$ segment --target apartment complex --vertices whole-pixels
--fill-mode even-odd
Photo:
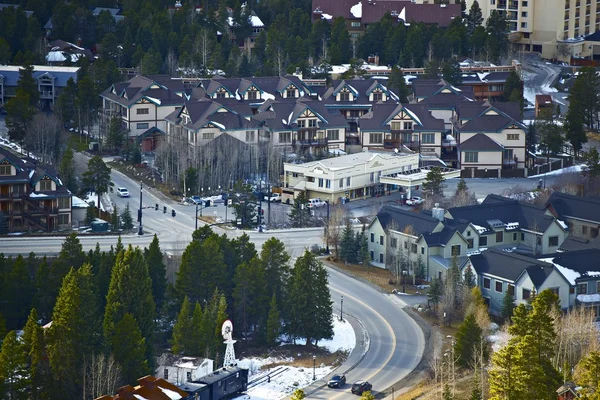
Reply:
[[[0,148],[0,229],[3,234],[12,232],[39,231],[51,232],[58,230],[71,228],[71,194],[63,184],[54,167],[47,165],[39,165],[35,160],[19,157],[4,148]]]
[[[600,1],[594,0],[480,0],[479,4],[485,20],[489,16],[492,10],[496,10],[507,17],[511,34],[508,39],[519,45],[520,50],[540,52],[544,58],[557,59],[564,61],[569,61],[571,57],[580,57],[589,53],[584,44],[584,37],[600,30]],[[467,9],[469,9],[475,0],[467,0]]]

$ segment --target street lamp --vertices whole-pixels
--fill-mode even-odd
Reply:
[[[455,390],[455,365],[456,361],[455,356],[455,341],[453,337],[454,336],[448,335],[446,337],[451,340],[451,347],[449,355],[451,356],[451,360],[452,384],[452,392],[454,398]]]
[[[313,355],[313,381],[316,380],[316,355]]]
[[[403,292],[406,293],[406,276],[408,273],[408,271],[403,269],[402,271],[403,281]]]
[[[326,201],[327,207],[327,221],[325,227],[326,248],[327,255],[328,254],[330,253],[329,244],[329,232],[330,212],[330,205],[329,200]]]
[[[340,321],[343,321],[343,302],[344,298],[342,294],[341,299],[340,316]]]
[[[142,195],[143,183],[144,182],[140,181],[140,202],[139,207],[138,218],[139,222],[138,235],[143,235],[142,215]]]

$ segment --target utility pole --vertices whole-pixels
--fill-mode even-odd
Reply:
[[[330,204],[329,200],[326,201],[327,207],[327,218],[325,228],[326,249],[327,254],[331,253],[330,252],[329,245],[329,232],[330,226],[329,228],[330,218]]]
[[[138,235],[143,235],[142,215],[142,195],[143,183],[144,182],[140,181],[140,198],[138,214],[138,223],[139,221]]]
[[[261,233],[263,232],[262,227],[262,181],[262,177],[260,177],[259,180],[259,207],[257,220],[258,222],[258,232]]]
[[[344,298],[342,294],[341,299],[340,316],[340,321],[343,321],[343,302]]]

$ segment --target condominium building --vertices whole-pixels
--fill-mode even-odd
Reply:
[[[486,20],[492,10],[496,10],[507,17],[510,30],[509,40],[518,45],[518,50],[540,52],[542,57],[567,61],[572,57],[583,57],[587,52],[584,45],[584,37],[600,30],[600,1],[596,0],[480,0],[479,5]],[[467,0],[467,10],[469,9],[475,0]]]

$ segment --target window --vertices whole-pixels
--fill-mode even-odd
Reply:
[[[210,140],[214,139],[214,133],[210,132],[203,132],[202,137],[203,140]]]
[[[513,234],[513,241],[517,241],[517,236],[518,236],[516,232],[514,233]]]
[[[507,134],[507,140],[519,140],[519,134]]]
[[[11,165],[0,165],[0,175],[4,176],[11,175],[11,169],[12,171]]]
[[[425,133],[427,134],[422,134],[422,143],[425,144],[431,144],[435,143],[435,134],[431,133]]]
[[[40,191],[47,191],[52,190],[52,181],[48,179],[44,180],[42,180],[39,182],[40,186]]]
[[[465,162],[471,162],[475,163],[478,162],[478,152],[465,152]]]
[[[553,288],[549,288],[550,290],[558,296],[560,296],[560,294],[559,287],[555,287]]]
[[[397,238],[391,238],[390,240],[390,244],[391,248],[397,248]]]
[[[383,143],[383,134],[381,133],[371,133],[369,136],[369,142],[375,144],[379,144]]]
[[[223,99],[227,97],[225,92],[219,92],[217,93],[216,94],[216,98],[219,99]]]
[[[322,188],[324,185],[324,179],[322,178],[318,178],[318,187]]]
[[[468,238],[469,237],[471,236],[471,231],[467,231],[466,233]]]
[[[417,245],[415,244],[411,244],[411,252],[415,254],[417,253]]]
[[[350,93],[346,92],[340,92],[339,95],[340,101],[350,101]]]
[[[59,214],[58,217],[58,224],[61,225],[68,225],[70,222],[70,215],[68,214]]]
[[[587,227],[588,226],[582,226],[582,233],[583,235],[587,235],[588,232],[586,231],[588,230]]]
[[[399,121],[392,121],[391,124],[391,130],[401,130],[401,122]]]
[[[279,135],[279,143],[291,143],[291,132],[280,132]]]
[[[163,372],[163,379],[168,380],[169,374],[168,375],[168,370],[166,367]]]
[[[529,15],[528,14],[526,11],[522,11],[521,14],[522,17],[525,18]]]
[[[249,100],[253,100],[258,99],[258,92],[254,90],[247,92],[247,97]]]
[[[471,237],[471,239],[467,239],[468,249],[472,249],[474,246],[474,241]]]
[[[192,381],[191,372],[189,371],[187,371],[186,374],[187,381],[190,382]]]
[[[404,130],[412,130],[413,128],[413,122],[411,121],[405,121],[404,124]]]
[[[149,108],[139,108],[136,110],[136,114],[139,115],[148,115],[149,113]]]
[[[346,186],[350,186],[351,182],[351,177],[347,177],[346,180]]]
[[[508,287],[507,292],[509,295],[514,297],[515,286],[513,284],[509,284]]]
[[[548,243],[549,247],[554,247],[558,246],[558,236],[552,236],[548,238]]]
[[[522,291],[522,299],[525,300],[529,299],[531,295],[531,291],[523,288]]]
[[[370,257],[371,261],[374,261],[374,252],[372,251],[370,251]]]
[[[342,188],[343,188],[344,180],[342,177],[340,180],[339,178],[339,187]]]
[[[317,127],[317,120],[315,119],[311,119],[309,120],[308,121],[308,127],[311,128]]]
[[[483,287],[486,289],[490,289],[491,287],[491,282],[490,278],[483,277]]]
[[[522,7],[528,7],[528,1],[522,1]]]
[[[495,280],[495,291],[499,293],[502,293],[503,291],[503,282]]]
[[[304,120],[299,120],[298,119],[297,124],[299,128],[303,128],[306,127],[306,121]]]
[[[586,283],[582,283],[577,285],[577,294],[587,294],[588,288],[588,286],[587,281]]]
[[[313,177],[309,177],[311,176],[307,177],[307,181],[313,183],[315,182],[315,178]]]
[[[61,197],[59,198],[58,199],[58,208],[61,209],[66,209],[70,208],[71,204],[71,198],[69,197]]]
[[[380,253],[379,256],[379,262],[382,263],[384,262],[384,257],[383,253]]]
[[[459,245],[453,245],[451,248],[451,255],[454,256],[459,256],[461,252],[461,246]]]
[[[597,228],[590,228],[590,236],[591,238],[595,238],[597,237],[599,233],[599,229]]]
[[[374,172],[371,172],[370,175],[370,182],[374,182]]]
[[[421,254],[424,255],[425,253],[425,248],[423,247],[421,247]]]
[[[503,233],[501,230],[500,232],[496,232],[496,243],[501,243],[503,240]]]
[[[290,88],[286,89],[286,97],[289,98],[295,98],[296,96],[296,92],[295,88]]]
[[[331,188],[331,180],[329,179],[328,178],[325,182],[326,186],[325,187],[329,189]]]
[[[377,93],[372,93],[373,101],[375,102],[382,101],[383,99],[383,93],[379,92],[375,92]]]
[[[351,22],[351,27],[360,27],[360,22],[354,21]]]
[[[487,236],[481,236],[479,239],[479,244],[480,248],[482,246],[487,246],[487,238],[488,240]]]
[[[527,22],[521,22],[521,28],[527,28]]]
[[[513,149],[507,149],[503,150],[503,159],[506,160],[513,160]]]
[[[149,127],[149,123],[137,123],[136,126],[137,129],[148,129]]]
[[[339,140],[339,130],[327,130],[327,139],[330,140]]]
[[[374,243],[374,233],[371,233],[370,235],[370,239],[371,243]]]
[[[246,142],[254,142],[255,140],[255,131],[246,131]]]
[[[525,233],[522,232],[521,235],[521,241],[524,241],[525,239]]]
[[[600,293],[600,281],[597,281],[596,285],[597,283],[596,293]]]
[[[408,249],[408,242],[406,241],[404,241],[403,244],[404,249]]]
[[[379,240],[379,244],[382,245],[384,244],[384,237],[381,235],[380,234]]]

